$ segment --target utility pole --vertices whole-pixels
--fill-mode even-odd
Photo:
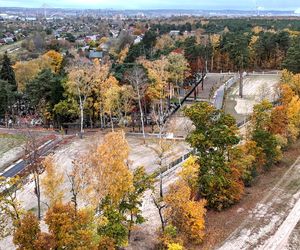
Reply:
[[[243,98],[243,72],[244,71],[240,70],[239,85],[239,94],[240,98]]]
[[[244,61],[244,57],[242,53],[241,57],[242,61],[241,59],[241,66],[242,66],[239,71],[240,71],[239,74],[240,72],[239,85],[239,94],[240,98],[243,98],[243,75]]]

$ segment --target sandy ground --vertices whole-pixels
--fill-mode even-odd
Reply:
[[[241,121],[253,111],[253,106],[258,103],[265,99],[272,101],[276,100],[278,92],[276,90],[278,84],[280,80],[280,75],[274,74],[270,74],[268,75],[251,75],[244,78],[243,85],[243,98],[239,98],[239,87],[238,83],[234,84],[229,90],[225,103],[225,111],[230,114],[234,116],[239,123]]]
[[[152,191],[147,191],[144,197],[142,207],[142,211],[143,215],[146,220],[146,222],[136,228],[136,229],[132,234],[130,246],[125,249],[136,250],[151,250],[155,249],[155,244],[158,244],[157,237],[157,233],[161,226],[159,215],[158,211],[154,204],[152,196],[153,196]],[[180,170],[180,165],[175,169],[163,178],[163,191],[166,192],[170,184],[174,183],[178,178],[177,174]],[[157,193],[159,189],[156,184],[155,188]]]
[[[188,118],[184,116],[181,110],[178,111],[173,115],[171,117],[167,122],[166,124],[165,131],[172,134],[176,137],[180,137],[185,138],[193,128],[192,121]]]
[[[251,210],[246,218],[239,228],[236,229],[219,249],[225,250],[240,249],[263,249],[267,250],[272,249],[276,250],[287,249],[298,249],[300,237],[297,225],[300,218],[300,163],[299,159],[290,168],[270,192],[257,204],[255,208]]]
[[[60,146],[55,152],[54,156],[56,160],[58,169],[66,175],[72,169],[72,161],[87,152],[89,148],[93,147],[101,142],[103,138],[103,134],[99,133],[85,138],[81,140],[80,139],[76,139],[69,144]],[[131,149],[129,158],[131,162],[131,168],[133,169],[139,166],[144,166],[148,173],[155,171],[157,167],[157,158],[155,153],[151,148],[144,144],[142,139],[130,136],[127,139]],[[32,182],[25,185],[23,190],[18,192],[18,197],[26,210],[37,211],[37,206],[36,197],[34,194],[34,184]],[[159,220],[159,217],[155,218],[157,212],[155,207],[151,203],[150,194],[147,194],[143,206],[143,211],[151,223],[149,232],[155,232],[156,224]],[[188,146],[184,141],[174,141],[173,145],[169,154],[168,153],[164,162],[167,164],[190,150]],[[0,250],[5,250],[16,249],[13,245],[11,237],[8,237],[0,242]],[[47,206],[43,203],[47,203],[47,202],[42,193],[42,212],[45,213]],[[66,177],[62,188],[65,190],[70,190],[70,186]],[[65,192],[65,201],[69,201],[71,196],[69,192]],[[150,146],[154,146],[153,140],[146,141]],[[143,225],[143,228],[148,228]]]

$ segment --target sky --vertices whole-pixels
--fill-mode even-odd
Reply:
[[[125,0],[127,1],[121,0],[0,0],[0,7],[41,7],[45,2],[49,7],[58,8],[93,8],[100,9],[104,8],[125,9],[211,9],[209,10],[218,9],[227,9],[248,10],[252,10],[259,6],[260,9],[271,10],[293,10],[300,9],[300,0]]]

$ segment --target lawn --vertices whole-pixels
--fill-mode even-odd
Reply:
[[[5,153],[11,149],[21,145],[25,142],[25,138],[26,139],[24,135],[16,134],[1,134],[0,132],[0,158],[2,157],[4,153]]]

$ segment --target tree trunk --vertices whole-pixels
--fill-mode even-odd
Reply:
[[[158,210],[158,211],[160,218],[162,230],[163,233],[165,229],[165,222],[163,216],[163,209],[165,206],[160,204],[159,201],[158,203],[154,197],[152,197],[153,199],[153,201]]]
[[[80,106],[80,132],[83,133],[84,132],[83,127],[83,104],[81,101]]]
[[[211,62],[211,72],[213,72],[214,62],[214,53],[212,53]]]
[[[38,219],[41,220],[41,202],[40,197],[41,199],[40,194],[41,196],[40,191],[40,186],[39,175],[37,171],[38,170],[34,170],[34,174],[33,172],[34,177],[35,189],[35,193],[37,197],[38,207]]]
[[[112,132],[114,132],[114,127],[112,117],[112,112],[110,110],[110,118],[111,124]]]
[[[162,212],[163,208],[164,207],[159,207],[158,211],[159,210],[160,221],[161,219],[162,230],[164,233],[165,227],[165,223]]]
[[[139,90],[137,87],[138,101],[139,107],[141,119],[142,130],[144,141],[145,144],[145,136],[144,121],[144,116],[143,109],[141,103],[141,99]]]
[[[131,210],[130,212],[130,219],[129,223],[128,236],[128,240],[130,240],[132,228],[133,223],[134,225],[133,220],[133,214]]]
[[[160,197],[163,198],[163,181],[162,174],[162,170],[160,167]]]
[[[239,86],[239,94],[240,98],[243,98],[243,73],[241,69],[240,73]]]

